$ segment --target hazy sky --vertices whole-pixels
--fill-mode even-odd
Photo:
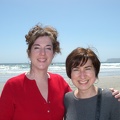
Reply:
[[[27,46],[25,40],[25,36],[32,27],[38,23],[42,23],[44,25],[51,25],[57,29],[59,33],[59,37],[58,38],[61,44],[62,54],[55,56],[53,62],[64,62],[66,57],[74,48],[79,47],[86,47],[91,46],[95,47],[98,51],[98,55],[101,61],[105,61],[109,58],[120,58],[120,0],[0,0],[0,63],[13,63],[28,62],[29,60],[26,53]]]

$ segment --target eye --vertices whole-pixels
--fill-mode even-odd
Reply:
[[[72,71],[78,71],[78,68],[73,68]]]
[[[90,67],[86,67],[85,70],[91,70],[92,69],[91,65]]]
[[[36,46],[35,48],[34,46],[34,49],[38,49],[40,48]]]
[[[45,48],[48,50],[52,50],[52,48],[50,47]]]

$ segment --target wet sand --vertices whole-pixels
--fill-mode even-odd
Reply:
[[[95,86],[97,86],[103,88],[113,88],[120,91],[120,76],[107,76],[103,77],[99,77],[99,80],[96,80]],[[68,80],[68,82],[72,88],[74,91],[75,87],[70,83],[72,82],[69,82],[71,80]]]

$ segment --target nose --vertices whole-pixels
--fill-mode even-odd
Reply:
[[[86,71],[80,71],[79,74],[80,78],[84,79],[86,75],[85,72]]]
[[[40,53],[41,55],[45,55],[46,53],[44,48],[41,48]]]

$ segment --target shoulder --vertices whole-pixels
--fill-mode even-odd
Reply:
[[[15,76],[9,79],[8,79],[3,88],[2,93],[2,94],[6,93],[5,94],[7,93],[8,94],[11,93],[9,94],[14,93],[18,90],[21,90],[22,87],[23,89],[24,83],[25,78],[26,80],[25,73],[22,73],[22,74]]]
[[[59,88],[64,89],[68,92],[69,91],[71,91],[71,89],[68,83],[67,82],[61,75],[52,73],[48,72],[50,73],[48,73],[50,77],[49,80],[49,81],[52,85],[53,86],[59,86]]]
[[[52,73],[48,72],[48,73],[50,77],[51,78],[55,78],[64,79],[61,75],[54,73]]]
[[[119,103],[117,99],[113,96],[111,90],[106,88],[107,89],[103,89],[102,92],[102,98],[103,100],[112,104],[113,103]]]
[[[48,73],[50,77],[50,79],[49,77],[50,81],[52,81],[62,83],[66,83],[66,81],[61,75],[52,73]]]
[[[104,88],[106,89],[102,89],[102,98],[107,99],[113,100],[111,99],[114,98],[111,91],[109,90],[111,89]]]
[[[104,88],[106,89],[102,89],[102,93],[103,95],[108,97],[112,96],[112,91],[111,93],[110,89]]]
[[[105,94],[111,94],[113,93],[109,90],[111,89],[106,88],[104,89],[102,89],[102,93]]]
[[[7,80],[6,84],[5,82],[5,87],[9,86],[13,86],[16,85],[16,86],[24,83],[25,77],[25,73],[22,73],[22,74],[15,76]]]
[[[71,92],[68,92],[64,95],[66,96],[70,96],[74,94],[74,91],[69,91]]]
[[[25,77],[26,76],[25,73],[21,73],[21,74],[15,76],[9,79],[10,80],[12,81],[13,79],[13,81],[17,79],[18,80]]]
[[[73,98],[74,94],[74,91],[69,91],[71,92],[67,92],[64,97],[66,99],[68,99]]]
[[[118,119],[120,112],[120,102],[118,102],[118,101],[112,94],[111,90],[109,89],[103,89],[102,91],[102,95],[101,110],[101,114],[103,114],[103,113],[107,116],[109,116],[111,120],[118,120]]]
[[[74,99],[74,92],[72,90],[71,92],[67,92],[64,97],[64,102],[65,106],[69,105],[70,104],[74,101],[75,97]]]

